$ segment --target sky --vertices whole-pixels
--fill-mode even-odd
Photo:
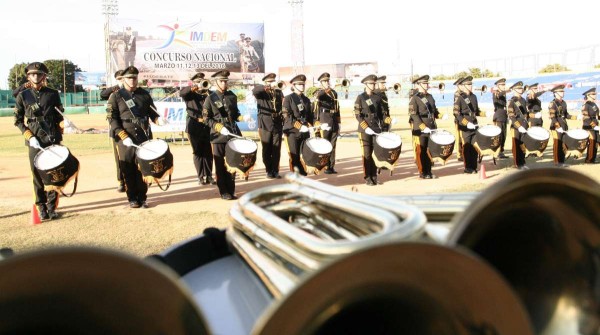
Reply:
[[[444,1],[438,0],[405,2],[384,0],[357,1],[351,0],[303,0],[305,65],[376,61],[379,65],[379,74],[424,73],[441,68],[435,65],[487,59],[507,58],[537,53],[559,53],[569,49],[600,44],[597,22],[600,11],[600,1],[571,0],[558,3],[509,0],[498,2],[486,2],[465,0]],[[101,0],[56,0],[52,2],[37,0],[28,0],[26,8],[19,1],[1,0],[0,7],[3,17],[0,23],[0,89],[6,89],[8,72],[15,63],[67,58],[86,72],[104,72],[104,21]],[[265,59],[267,72],[277,72],[279,67],[291,65],[290,23],[293,13],[287,0],[222,0],[210,3],[185,0],[119,0],[119,18],[158,20],[162,22],[199,20],[215,22],[265,22]]]

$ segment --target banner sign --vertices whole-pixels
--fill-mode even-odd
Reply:
[[[155,105],[160,116],[161,116],[167,120],[167,124],[164,126],[158,126],[153,123],[151,123],[152,132],[181,132],[185,131],[187,114],[186,110],[186,106],[184,102],[155,102]],[[236,122],[241,131],[257,131],[257,108],[255,100],[254,103],[238,103],[238,107],[244,120],[241,122]]]
[[[89,86],[106,86],[106,77],[104,72],[74,72],[74,79],[76,85]]]
[[[150,21],[127,19],[117,19],[111,23],[109,38],[110,58],[110,74],[134,64],[139,70],[139,81],[147,80],[148,87],[175,86],[187,81],[197,72],[204,72],[208,77],[213,73],[226,69],[232,73],[231,79],[247,79],[262,78],[264,71],[264,23],[228,23],[194,22],[189,23]]]

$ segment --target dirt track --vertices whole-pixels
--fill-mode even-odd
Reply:
[[[53,245],[72,244],[98,245],[117,248],[142,255],[158,252],[176,243],[199,234],[208,226],[226,227],[229,223],[228,212],[232,202],[220,199],[216,186],[200,186],[196,181],[190,145],[171,144],[170,149],[174,156],[175,167],[172,186],[164,193],[155,185],[150,188],[148,195],[149,209],[129,209],[124,193],[117,193],[113,159],[106,140],[107,149],[97,153],[73,154],[80,160],[81,168],[77,194],[71,198],[60,198],[61,219],[36,225],[30,225],[30,212],[32,201],[31,180],[25,148],[21,154],[11,154],[3,158],[0,168],[0,180],[5,191],[0,196],[1,206],[0,247],[12,247],[18,251]],[[412,156],[412,150],[409,131],[405,128],[396,129],[403,139],[402,153],[392,176],[384,170],[378,179],[384,184],[373,187],[365,185],[362,179],[362,165],[358,141],[355,135],[349,134],[338,140],[336,168],[340,174],[312,176],[311,178],[349,190],[371,195],[424,194],[479,191],[509,174],[518,173],[512,166],[512,158],[499,161],[495,167],[488,156],[483,161],[486,168],[487,179],[481,180],[477,174],[469,175],[463,174],[463,165],[453,157],[446,166],[434,165],[433,172],[440,179],[420,180]],[[266,179],[260,156],[248,181],[236,181],[236,195],[240,196],[248,191],[267,185],[285,181]],[[584,165],[581,160],[568,162],[574,164],[569,168],[583,173],[599,181],[598,165]],[[543,158],[529,158],[527,163],[532,168],[552,166],[551,155],[553,149],[549,146]],[[342,130],[355,130],[355,120],[346,119]],[[285,171],[287,166],[287,155],[284,151],[281,162],[281,171]],[[451,121],[441,121],[440,128],[451,129]],[[63,144],[68,146],[73,137],[86,135],[68,135]],[[11,121],[1,118],[2,125],[6,126]]]

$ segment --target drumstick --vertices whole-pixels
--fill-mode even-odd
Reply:
[[[44,152],[50,152],[59,158],[62,158],[60,159],[64,158],[62,157],[58,154],[50,149],[45,149],[41,147],[39,149],[43,151]]]
[[[148,148],[139,146],[135,144],[132,144],[132,146],[133,146],[140,149],[144,149],[149,151],[155,154],[161,154],[157,152]]]
[[[241,136],[240,136],[236,134],[231,133],[228,135],[236,138],[242,139],[245,137]]]

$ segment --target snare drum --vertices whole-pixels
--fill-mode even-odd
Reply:
[[[486,126],[479,127],[475,135],[475,139],[474,146],[478,152],[480,156],[490,155],[494,157],[498,157],[500,150],[501,128],[495,125],[484,125]]]
[[[253,140],[245,138],[233,138],[228,141],[225,150],[225,163],[228,173],[239,173],[241,178],[247,180],[255,164],[257,157],[257,145]]]
[[[145,182],[148,183],[156,182],[163,191],[166,191],[170,185],[172,170],[173,172],[173,156],[166,141],[159,139],[155,139],[144,142],[136,150],[136,162]],[[165,177],[167,174],[169,179],[167,187],[164,190],[160,184],[159,180]]]
[[[61,191],[70,180],[75,180],[73,195],[75,193],[79,169],[79,162],[71,153],[67,147],[60,145],[52,145],[37,153],[34,159],[34,165],[40,175],[46,191]]]
[[[303,165],[305,170],[308,174],[312,173],[317,174],[326,167],[328,166],[332,150],[333,150],[332,144],[326,139],[317,137],[313,137],[304,141],[301,150],[301,162]]]
[[[428,153],[430,157],[432,162],[438,161],[445,165],[447,161],[452,154],[454,148],[455,138],[453,134],[445,130],[433,130],[430,136],[428,147]]]
[[[401,152],[402,142],[400,136],[394,133],[388,132],[383,132],[378,136],[377,136],[374,142],[373,157],[375,165],[379,168],[389,169],[387,170],[393,171],[394,165],[398,159]]]
[[[531,155],[535,155],[541,157],[543,153],[547,146],[549,139],[550,135],[549,131],[544,128],[537,126],[528,128],[526,133],[522,136],[522,140],[525,150],[523,150],[525,153],[525,158]]]
[[[588,145],[589,139],[589,132],[585,130],[581,129],[573,129],[565,132],[562,138],[565,150],[565,158],[572,156],[578,158],[582,156]]]

